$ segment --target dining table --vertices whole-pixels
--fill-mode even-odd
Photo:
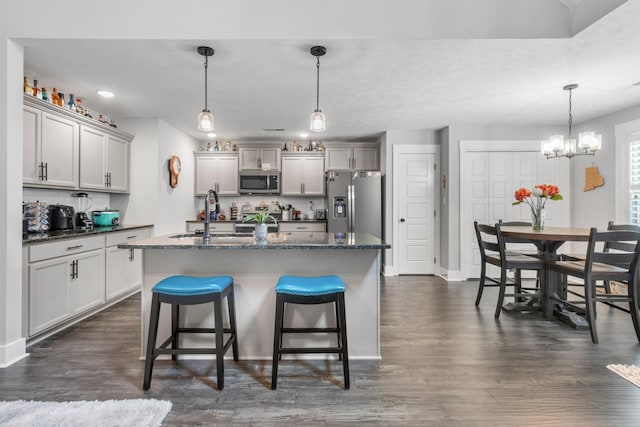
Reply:
[[[559,258],[558,250],[565,242],[588,242],[591,228],[557,227],[545,227],[541,230],[535,230],[530,226],[505,226],[500,228],[503,236],[533,243],[545,261],[544,276],[542,282],[542,297],[541,304],[545,319],[551,320],[555,317],[577,329],[588,329],[588,324],[582,315],[568,309],[554,297],[566,298],[567,291],[566,280],[561,274],[551,272],[548,266]]]

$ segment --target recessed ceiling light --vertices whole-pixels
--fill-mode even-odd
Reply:
[[[205,135],[209,138],[214,138],[216,137],[216,133],[208,133]]]
[[[96,92],[101,96],[107,98],[112,98],[115,96],[114,92],[107,90],[97,90]]]
[[[304,138],[310,137],[309,136],[309,134],[307,133],[301,133],[300,132],[299,137]]]

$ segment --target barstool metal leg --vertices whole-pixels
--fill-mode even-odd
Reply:
[[[234,361],[238,361],[238,345],[236,324],[235,301],[234,291],[233,284],[231,290],[227,296],[227,300],[229,316],[230,328],[232,336],[233,341],[232,346],[233,357]]]
[[[155,355],[154,356],[159,319],[160,303],[158,294],[153,294],[152,298],[149,329],[147,342],[147,346],[145,360],[145,367],[143,385],[143,390],[146,391],[150,388],[150,385]]]
[[[280,351],[282,344],[282,330],[283,320],[284,304],[283,297],[278,294],[276,296],[276,308],[274,332],[273,359],[272,357],[272,376],[271,389],[275,390],[277,386],[278,364],[280,357]]]
[[[346,319],[345,300],[344,293],[340,293],[338,297],[338,304],[340,313],[338,317],[340,320],[339,322],[340,326],[339,330],[338,335],[342,340],[341,345],[342,352],[340,354],[342,358],[345,389],[349,389],[350,387],[349,363],[348,356],[347,337],[346,324]]]
[[[172,322],[172,348],[177,350],[178,346],[178,339],[179,317],[179,305],[175,303],[172,307],[172,314],[171,318]],[[174,361],[177,360],[177,354],[172,354],[170,358]]]
[[[216,357],[217,385],[218,390],[222,390],[224,386],[224,329],[222,311],[221,296],[217,295],[214,300],[215,335],[216,349],[215,353]]]

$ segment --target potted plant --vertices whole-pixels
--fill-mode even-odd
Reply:
[[[262,240],[266,239],[267,229],[267,225],[266,223],[270,220],[277,224],[277,220],[271,215],[267,211],[264,211],[253,214],[247,215],[243,218],[243,222],[250,221],[255,221],[257,224],[255,230],[255,236],[258,240]]]

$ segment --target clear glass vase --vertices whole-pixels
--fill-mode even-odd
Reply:
[[[531,217],[532,227],[534,231],[539,231],[544,230],[545,214],[545,208],[537,208],[531,207]]]

